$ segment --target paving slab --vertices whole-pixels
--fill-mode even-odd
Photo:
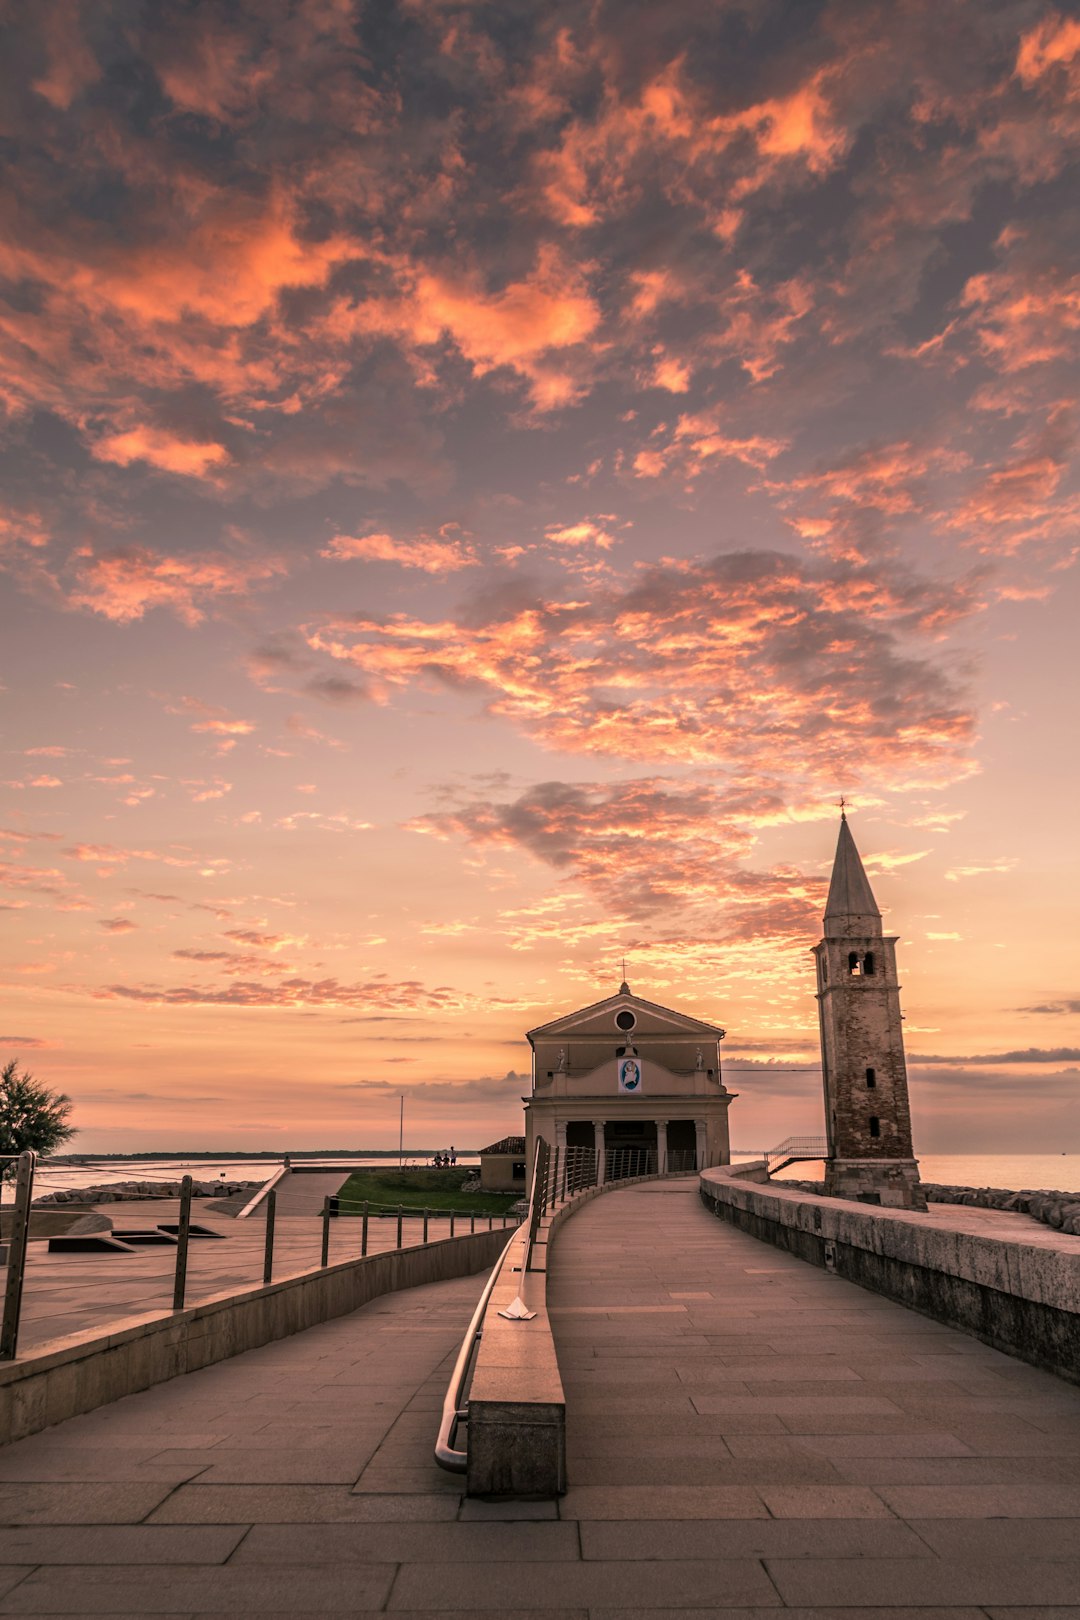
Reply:
[[[466,1502],[461,1479],[435,1468],[431,1450],[447,1377],[482,1281],[468,1278],[383,1298],[354,1315],[142,1393],[19,1443],[0,1455],[0,1615],[230,1617],[296,1615],[538,1620],[763,1619],[781,1609],[789,1620],[1080,1620],[1080,1391],[740,1234],[708,1215],[687,1183],[618,1190],[587,1205],[559,1231],[548,1285],[568,1404],[569,1492],[557,1503]]]
[[[279,1525],[336,1523],[419,1522],[429,1525],[457,1518],[459,1511],[457,1495],[359,1495],[331,1485],[219,1484],[198,1482],[174,1491],[143,1520],[149,1524]],[[549,1516],[556,1516],[552,1505]]]
[[[541,1592],[553,1606],[667,1605],[675,1598],[687,1605],[725,1609],[736,1607],[777,1607],[781,1601],[761,1562],[750,1558],[639,1563],[596,1561],[547,1564],[476,1563],[471,1565],[430,1563],[401,1566],[387,1607],[392,1611],[429,1606],[452,1612],[468,1609],[513,1613],[529,1593]]]
[[[43,1565],[58,1564],[142,1564],[159,1565],[224,1563],[248,1533],[244,1528],[215,1526],[83,1526],[67,1526],[60,1535],[55,1527],[0,1528],[0,1567],[15,1564]]]

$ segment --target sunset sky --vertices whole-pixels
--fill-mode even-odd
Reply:
[[[55,0],[34,8],[6,3],[0,115],[5,158],[0,245],[3,989],[0,1052],[73,1096],[81,1150],[396,1146],[399,1093],[416,1146],[476,1145],[520,1127],[530,1026],[617,990],[623,955],[634,992],[723,1024],[734,1143],[755,1148],[822,1125],[812,965],[842,795],[900,958],[917,1150],[1080,1150],[1078,417],[1080,20],[1039,0],[594,0],[201,0]]]

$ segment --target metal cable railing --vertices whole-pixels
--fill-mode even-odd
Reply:
[[[120,1274],[137,1285],[137,1293],[122,1302],[122,1313],[164,1305],[170,1290],[172,1311],[184,1310],[189,1292],[189,1263],[193,1241],[241,1237],[192,1221],[193,1177],[185,1174],[180,1183],[178,1218],[172,1221],[152,1220],[140,1227],[136,1204],[126,1204],[124,1218],[132,1222],[133,1230],[114,1229],[105,1222],[100,1232],[46,1232],[50,1249],[88,1247],[95,1242],[113,1252],[106,1260],[111,1271],[122,1257],[129,1263],[151,1261],[150,1249],[172,1248],[168,1269],[140,1263]],[[454,1237],[507,1225],[512,1219],[508,1209],[444,1209],[389,1205],[331,1196],[323,1199],[319,1222],[319,1257],[317,1266],[297,1254],[296,1230],[290,1231],[287,1252],[289,1277],[309,1274],[331,1265],[331,1223],[339,1217],[356,1218],[359,1242],[334,1256],[334,1264],[365,1258],[371,1246],[371,1221],[394,1221],[394,1250],[429,1243],[440,1221],[448,1224],[435,1235]],[[32,1210],[36,1155],[0,1156],[0,1176],[15,1182],[15,1201],[3,1207],[3,1238],[8,1248],[3,1311],[0,1323],[0,1361],[14,1359],[18,1348],[32,1215],[65,1216],[65,1206],[41,1205]],[[260,1280],[265,1287],[274,1281],[276,1251],[281,1248],[282,1228],[277,1218],[277,1191],[272,1187],[263,1204],[266,1219]],[[100,1293],[100,1275],[92,1260],[106,1257],[87,1254],[94,1275],[65,1279],[64,1295],[79,1326],[92,1295]],[[257,1260],[247,1244],[228,1254],[238,1263],[213,1276],[214,1288],[255,1286],[245,1281],[241,1271]],[[63,1332],[73,1331],[71,1310],[66,1310]],[[39,1274],[55,1285],[56,1273],[51,1270]],[[382,1239],[373,1246],[383,1252],[388,1246]]]

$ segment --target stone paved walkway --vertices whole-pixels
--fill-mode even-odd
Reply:
[[[121,1616],[414,1615],[535,1615],[550,1620],[660,1620],[661,1615],[745,1617],[786,1607],[794,1620],[889,1620],[916,1609],[923,1620],[1060,1620],[1080,1614],[1080,1391],[761,1244],[707,1216],[687,1182],[617,1191],[588,1205],[561,1230],[555,1254],[552,1307],[568,1400],[571,1489],[562,1502],[497,1506],[462,1501],[460,1480],[436,1470],[430,1454],[448,1368],[481,1282],[476,1277],[388,1297],[347,1318],[120,1402],[0,1452],[0,1595],[0,1615]]]

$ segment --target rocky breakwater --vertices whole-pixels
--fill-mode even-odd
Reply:
[[[1080,1192],[1043,1189],[1014,1190],[988,1187],[974,1188],[941,1184],[922,1183],[929,1202],[957,1204],[1026,1214],[1057,1230],[1080,1236]]]
[[[141,1181],[131,1180],[71,1189],[53,1191],[42,1195],[34,1200],[34,1207],[46,1207],[74,1204],[84,1206],[118,1202],[178,1198],[181,1192],[181,1179],[162,1181]],[[195,1198],[220,1198],[242,1192],[253,1193],[263,1185],[263,1181],[225,1180],[202,1180],[193,1178],[192,1193]]]

